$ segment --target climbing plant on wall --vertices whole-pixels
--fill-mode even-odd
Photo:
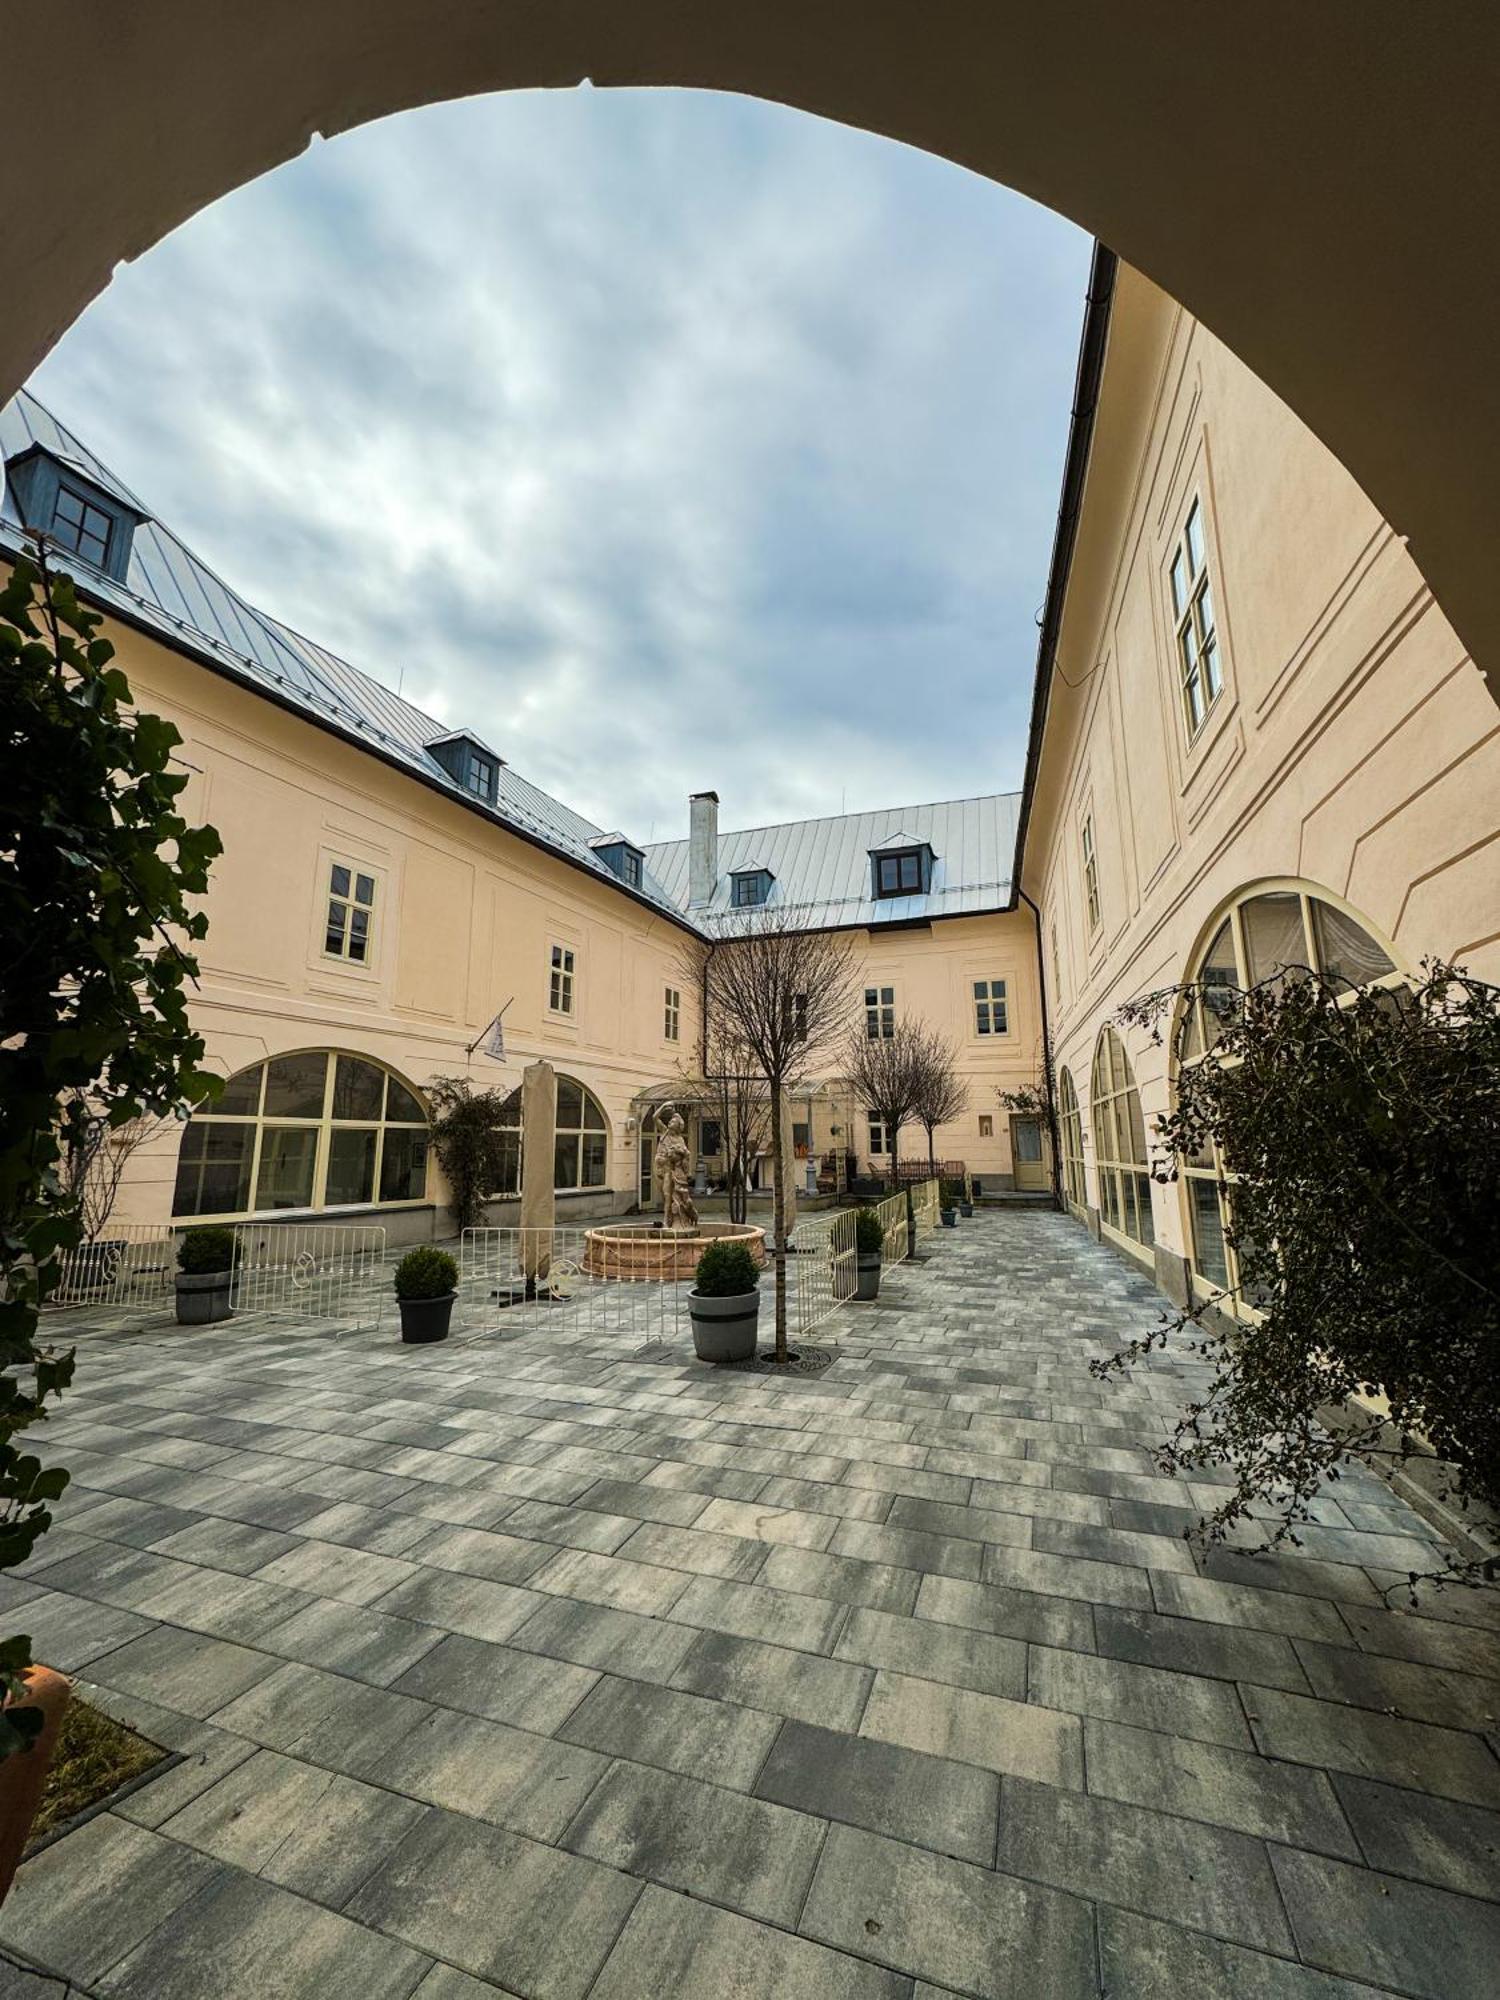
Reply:
[[[198,970],[190,949],[207,925],[189,899],[204,893],[220,839],[210,827],[190,827],[177,809],[188,775],[171,767],[180,732],[160,716],[137,712],[97,615],[82,604],[69,577],[51,570],[39,540],[32,554],[16,559],[0,587],[0,1367],[0,1569],[22,1562],[45,1531],[68,1475],[17,1449],[17,1436],[40,1420],[73,1377],[73,1355],[38,1343],[40,1308],[57,1284],[61,1258],[84,1233],[80,1191],[65,1162],[86,1142],[85,1118],[122,1130],[143,1119],[180,1115],[216,1092],[219,1082],[199,1069],[204,1046],[189,1024],[184,991]],[[13,1702],[0,1715],[0,1757],[32,1740],[41,1717],[23,1701],[30,1640],[18,1635],[0,1643],[0,1688]]]

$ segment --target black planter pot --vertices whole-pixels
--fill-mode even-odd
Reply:
[[[409,1344],[422,1344],[442,1341],[448,1336],[453,1308],[457,1297],[456,1291],[434,1297],[412,1299],[398,1298],[402,1341]]]
[[[857,1254],[857,1282],[855,1296],[856,1300],[868,1302],[878,1298],[882,1261],[882,1254],[877,1252],[861,1252]]]
[[[961,1216],[965,1219],[972,1219],[974,1212],[974,1206],[972,1201],[964,1201],[959,1204],[959,1211]]]
[[[941,1222],[944,1227],[955,1228],[957,1223],[958,1215],[956,1208],[945,1207],[940,1210]]]
[[[175,1279],[176,1316],[178,1324],[189,1325],[212,1324],[232,1317],[231,1298],[232,1272],[225,1270],[212,1273],[179,1273]]]
[[[749,1360],[755,1355],[758,1331],[759,1290],[728,1296],[702,1296],[694,1288],[688,1292],[688,1307],[693,1330],[694,1348],[699,1359],[719,1363]]]

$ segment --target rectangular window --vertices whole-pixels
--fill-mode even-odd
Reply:
[[[735,907],[750,907],[764,904],[768,899],[772,878],[768,870],[760,870],[732,874],[732,902]]]
[[[642,858],[640,854],[628,849],[622,853],[623,878],[628,885],[637,888],[641,886],[642,878]]]
[[[357,964],[369,963],[373,945],[373,922],[376,887],[373,876],[359,872],[352,864],[333,862],[330,868],[324,953]]]
[[[51,531],[55,539],[99,568],[105,568],[112,522],[109,515],[66,485],[60,484],[57,491]]]
[[[872,1159],[884,1156],[888,1150],[885,1121],[871,1114],[869,1118],[869,1148]]]
[[[979,1138],[993,1138],[993,1114],[979,1114],[978,1120]]]
[[[893,855],[880,856],[878,864],[878,892],[881,897],[918,893],[921,888],[921,861],[919,853],[912,851]]]
[[[894,1033],[894,990],[892,986],[866,987],[864,997],[867,1033],[868,1039],[891,1039]]]
[[[795,1039],[805,1040],[807,1036],[807,1021],[808,1001],[806,993],[794,993],[791,997],[791,1030]]]
[[[1173,554],[1169,574],[1178,669],[1185,722],[1189,739],[1195,738],[1222,689],[1222,668],[1208,567],[1201,502],[1195,498],[1189,510],[1183,534]]]
[[[498,766],[493,759],[476,750],[470,749],[465,774],[465,790],[488,803],[494,803],[497,795]]]
[[[574,992],[575,958],[572,949],[553,944],[550,953],[549,1009],[555,1013],[571,1016],[574,1010]]]
[[[1097,859],[1092,812],[1083,818],[1080,830],[1084,890],[1089,934],[1091,935],[1099,929],[1101,918]]]
[[[1006,1034],[1008,1025],[1006,983],[1004,979],[974,980],[973,985],[977,1033],[982,1036]]]
[[[680,991],[667,986],[665,990],[664,1011],[664,1038],[675,1043],[680,1038]]]

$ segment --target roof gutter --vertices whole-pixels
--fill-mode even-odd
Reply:
[[[1022,882],[1026,836],[1041,753],[1065,601],[1075,547],[1092,444],[1118,265],[1117,254],[1095,241],[1080,344],[1067,453],[1037,654],[1028,745],[1017,831],[1013,877],[1016,894]]]

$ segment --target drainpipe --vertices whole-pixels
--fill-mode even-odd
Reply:
[[[1043,1038],[1043,1079],[1047,1129],[1050,1143],[1051,1177],[1054,1199],[1060,1211],[1064,1206],[1062,1196],[1060,1136],[1056,1120],[1052,1048],[1046,984],[1046,965],[1041,914],[1037,904],[1017,883],[1017,894],[1032,912],[1037,948],[1037,964]]]

